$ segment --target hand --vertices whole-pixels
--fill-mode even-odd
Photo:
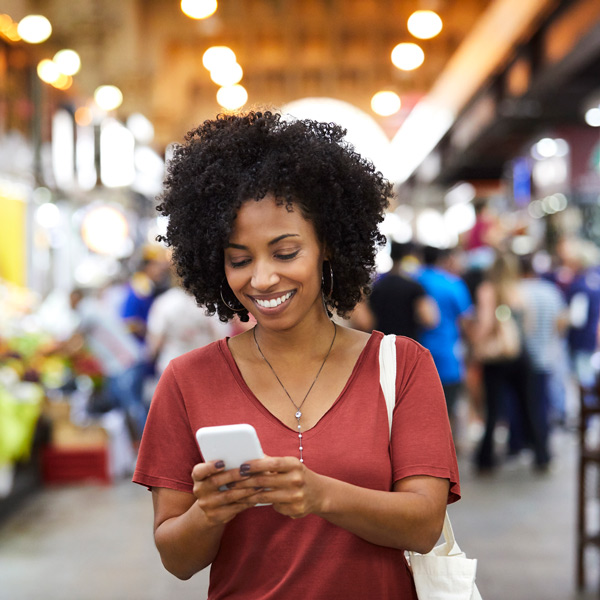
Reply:
[[[242,465],[241,472],[247,475],[243,480],[235,484],[235,490],[248,489],[253,490],[253,495],[244,499],[241,503],[271,504],[276,511],[292,518],[301,518],[309,514],[320,512],[323,502],[323,491],[322,478],[308,468],[296,458],[290,457],[264,457],[266,458],[251,461],[246,465]]]
[[[237,469],[225,471],[223,462],[218,461],[196,464],[192,471],[193,491],[198,505],[203,511],[209,523],[214,526],[223,525],[230,521],[238,514],[251,507],[255,506],[258,501],[254,499],[257,490],[252,487],[238,487],[239,483],[249,478]],[[228,489],[221,490],[221,486],[227,486]]]

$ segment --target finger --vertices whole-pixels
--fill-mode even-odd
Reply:
[[[257,493],[255,489],[233,489],[226,489],[222,491],[218,490],[209,494],[203,495],[198,499],[198,504],[204,511],[216,509],[233,504],[244,503],[253,504],[255,500],[248,500]]]
[[[275,510],[281,514],[295,518],[302,517],[309,513],[307,501],[304,495],[296,490],[272,490],[261,490],[245,500],[245,502],[251,502],[255,504],[271,504]]]
[[[235,483],[235,487],[241,488],[268,489],[299,489],[303,487],[305,483],[305,475],[303,471],[299,469],[295,469],[287,472],[261,472],[247,477]]]
[[[240,473],[247,475],[262,472],[272,472],[281,473],[290,471],[294,469],[298,469],[304,467],[296,457],[265,457],[265,458],[249,461],[241,465],[240,469]]]
[[[201,481],[212,475],[223,471],[225,467],[224,461],[211,461],[206,463],[199,463],[195,465],[192,471],[192,477],[194,481]]]
[[[203,509],[205,515],[208,521],[216,525],[225,524],[232,520],[237,515],[254,505],[255,504],[239,503],[233,503],[212,508]]]

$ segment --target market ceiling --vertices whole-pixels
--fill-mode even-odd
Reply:
[[[46,15],[53,25],[52,37],[29,52],[35,60],[50,56],[62,48],[74,48],[81,56],[82,68],[70,90],[61,93],[63,98],[76,104],[84,102],[100,84],[114,84],[123,91],[124,101],[118,111],[119,117],[140,111],[154,123],[157,147],[163,148],[199,122],[220,111],[216,98],[218,88],[201,62],[207,47],[223,44],[233,49],[243,70],[242,83],[248,93],[248,106],[282,106],[301,97],[327,97],[345,100],[373,116],[392,140],[417,105],[431,99],[448,111],[449,119],[436,129],[431,122],[420,124],[421,137],[429,138],[418,152],[408,145],[404,178],[409,177],[424,157],[452,133],[455,122],[476,95],[526,47],[555,12],[569,6],[583,5],[584,20],[598,22],[597,0],[562,1],[552,0],[289,0],[221,0],[214,15],[204,20],[192,20],[183,14],[178,0],[4,0],[2,10],[17,20],[32,12]],[[444,21],[440,34],[429,40],[415,40],[407,30],[407,18],[417,9],[434,9]],[[426,54],[423,64],[413,71],[400,71],[390,61],[391,50],[400,42],[418,42]],[[448,177],[479,176],[477,165],[481,158],[461,151],[458,158],[447,151],[443,162]],[[488,176],[498,172],[497,163],[504,159],[501,137],[514,134],[501,123],[494,128],[488,123],[489,132],[473,138],[474,147],[485,148],[484,138],[493,139],[497,157],[486,166]],[[396,91],[403,103],[397,114],[383,118],[371,112],[371,96],[381,89]],[[549,93],[547,87],[527,88],[526,99]],[[595,75],[587,65],[572,66],[586,78]],[[560,104],[571,110],[567,92],[561,95]],[[557,81],[572,81],[573,75],[564,74]]]

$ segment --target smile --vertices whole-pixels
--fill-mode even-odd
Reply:
[[[264,300],[256,298],[253,298],[254,302],[259,306],[263,308],[274,308],[281,305],[292,297],[295,292],[291,291],[279,297],[268,300]]]

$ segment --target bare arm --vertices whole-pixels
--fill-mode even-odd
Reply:
[[[193,495],[183,492],[162,488],[153,488],[152,495],[155,516],[154,523],[154,532],[155,542],[165,568],[180,579],[189,579],[192,575],[210,565],[218,549],[222,528],[211,527]]]
[[[394,487],[394,493],[382,492],[358,487],[338,481],[331,487],[328,501],[321,516],[343,528],[374,544],[416,551],[423,553],[430,551],[438,539],[442,529],[449,486],[448,480],[429,477],[411,477],[398,482]]]
[[[440,318],[439,308],[434,299],[426,295],[418,298],[415,303],[415,314],[419,325],[427,329],[431,329],[435,327],[439,324]]]
[[[255,501],[246,502],[247,498],[256,492],[255,488],[239,489],[233,487],[226,491],[220,491],[219,487],[244,479],[238,471],[225,471],[214,462],[197,464],[191,473],[194,484],[193,494],[164,488],[154,488],[152,492],[154,511],[154,532],[155,542],[165,568],[179,579],[188,579],[212,563],[218,550],[225,524],[234,518],[237,514],[254,505]]]

